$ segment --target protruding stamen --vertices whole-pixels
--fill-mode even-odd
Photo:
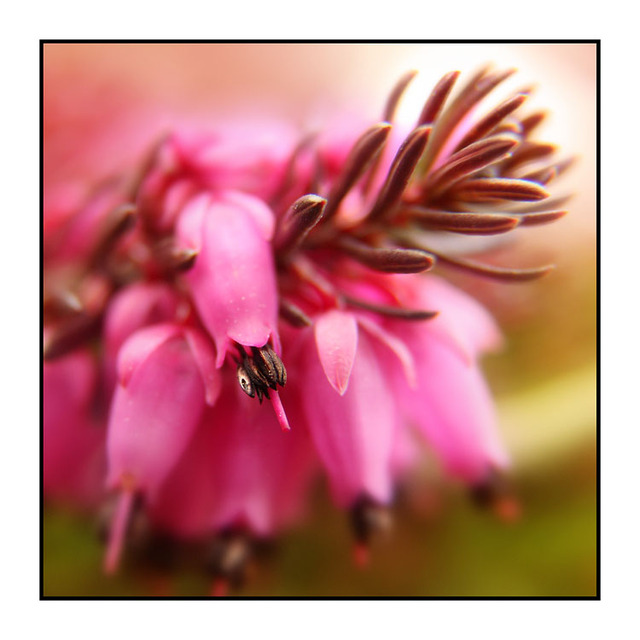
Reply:
[[[283,406],[279,395],[277,391],[272,391],[269,398],[271,402],[277,418],[282,430],[285,431],[290,431],[291,429]]]
[[[279,423],[283,430],[291,430],[277,390],[277,385],[284,386],[287,380],[286,369],[282,361],[269,344],[260,348],[252,347],[251,355],[246,354],[241,347],[242,363],[238,365],[237,374],[238,382],[245,393],[252,398],[256,396],[261,404],[264,396],[271,401]]]
[[[460,75],[460,71],[453,71],[446,74],[438,83],[434,88],[426,102],[418,119],[417,126],[433,123],[436,119],[452,88]]]
[[[265,346],[259,349],[255,347],[252,348],[253,358],[263,376],[270,383],[270,387],[275,389],[276,384],[284,387],[287,378],[286,369],[282,361],[270,345],[266,344]]]
[[[391,128],[390,123],[384,122],[373,126],[360,137],[350,152],[343,169],[333,185],[327,200],[324,217],[327,221],[336,213],[344,197],[369,167],[374,159],[379,156],[388,138]]]
[[[377,219],[389,214],[398,203],[421,157],[427,143],[431,130],[431,126],[422,126],[413,130],[405,140],[398,151],[389,170],[386,180],[380,191],[374,204],[368,215],[369,220]]]
[[[113,574],[117,570],[122,552],[129,519],[134,502],[135,494],[132,485],[127,485],[122,488],[110,529],[104,561],[104,570],[106,574]]]
[[[280,255],[291,251],[300,245],[308,234],[322,218],[326,203],[325,199],[313,194],[308,194],[298,199],[288,210],[280,222],[276,236],[275,245]]]
[[[350,305],[389,317],[406,320],[419,321],[431,319],[438,315],[439,311],[420,310],[374,304],[348,295],[344,295],[343,300]]]
[[[434,258],[424,251],[412,249],[390,248],[376,248],[352,238],[344,237],[339,240],[339,247],[359,262],[374,270],[389,273],[416,273],[423,272],[431,268],[434,263]]]
[[[403,211],[422,227],[472,235],[489,235],[508,232],[514,228],[521,222],[522,218],[501,214],[488,213],[484,214],[448,211],[419,207],[409,207]]]

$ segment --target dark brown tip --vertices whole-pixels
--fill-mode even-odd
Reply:
[[[301,244],[310,232],[318,223],[322,217],[325,210],[326,199],[314,194],[308,194],[298,199],[288,210],[280,221],[276,234],[274,243],[277,250],[280,254],[289,253]]]

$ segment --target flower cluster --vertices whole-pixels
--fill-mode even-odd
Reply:
[[[369,537],[385,525],[397,481],[416,461],[416,435],[434,450],[447,473],[464,481],[484,500],[497,500],[496,479],[509,462],[497,429],[491,396],[478,365],[481,355],[500,345],[500,333],[489,314],[476,301],[438,277],[421,275],[436,264],[499,280],[518,281],[543,276],[551,267],[512,269],[482,264],[440,247],[439,239],[455,234],[492,235],[554,220],[563,215],[545,188],[568,164],[553,161],[554,147],[531,139],[544,114],[518,115],[528,91],[517,93],[481,117],[477,105],[512,73],[481,69],[451,98],[459,73],[446,74],[430,94],[414,126],[407,131],[393,123],[396,106],[414,74],[406,74],[392,91],[380,122],[365,124],[361,135],[314,134],[295,140],[267,129],[209,133],[176,131],[158,141],[137,169],[99,184],[82,202],[68,192],[46,199],[44,238],[44,496],[72,500],[90,507],[108,504],[105,570],[113,573],[134,533],[133,520],[145,520],[145,536],[184,542],[214,540],[207,562],[219,590],[241,579],[251,540],[269,538],[297,521],[314,478],[324,472],[335,504],[350,512],[359,558],[364,558]]]

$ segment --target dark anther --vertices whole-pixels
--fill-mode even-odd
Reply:
[[[375,535],[380,534],[388,533],[392,525],[391,514],[387,508],[374,502],[373,500],[363,496],[357,500],[351,509],[350,514],[350,520],[354,536],[358,542],[368,544]]]
[[[240,365],[237,370],[237,375],[238,381],[240,385],[244,392],[252,398],[255,397],[255,390],[253,384],[249,375],[244,367]]]
[[[233,588],[238,588],[242,586],[245,580],[247,565],[251,555],[251,547],[250,542],[242,533],[232,532],[225,532],[218,536],[212,541],[207,554],[206,567],[213,577],[226,581]]]
[[[243,353],[243,358],[237,369],[238,382],[245,393],[251,397],[257,396],[260,403],[263,397],[269,398],[269,389],[276,390],[278,385],[282,386],[286,384],[287,376],[285,367],[282,361],[269,344],[260,348],[252,347],[251,354]]]
[[[275,389],[276,384],[283,386],[286,384],[286,370],[281,360],[275,352],[269,345],[266,345],[259,349],[255,347],[252,348],[253,358],[260,372],[269,383],[270,388]]]
[[[513,496],[513,491],[507,480],[503,476],[493,470],[483,482],[479,482],[470,489],[470,495],[472,502],[482,509],[491,511],[499,518],[506,522],[512,522],[516,520],[520,517],[520,505],[517,499]]]

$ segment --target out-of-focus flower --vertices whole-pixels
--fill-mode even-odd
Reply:
[[[477,104],[512,73],[481,69],[450,99],[459,73],[446,74],[430,94],[413,128],[403,132],[393,122],[396,106],[413,73],[403,77],[392,92],[380,122],[364,124],[364,132],[301,136],[297,142],[279,126],[262,125],[260,136],[232,129],[215,134],[174,131],[153,146],[141,166],[103,183],[83,202],[64,188],[45,202],[45,495],[77,498],[97,492],[85,473],[94,454],[107,454],[104,495],[119,494],[110,526],[105,567],[114,571],[131,535],[127,525],[134,516],[146,519],[149,539],[158,534],[182,543],[217,540],[217,551],[207,562],[219,591],[241,580],[252,540],[272,537],[299,519],[312,479],[324,469],[336,505],[350,512],[360,560],[372,535],[386,527],[397,481],[420,456],[410,435],[415,432],[438,456],[445,472],[461,480],[490,504],[502,500],[496,483],[509,461],[498,432],[491,395],[479,367],[480,356],[500,345],[500,334],[488,312],[466,294],[426,272],[436,264],[503,281],[525,281],[548,273],[550,266],[514,269],[475,262],[446,244],[451,236],[504,234],[517,227],[550,222],[564,214],[546,187],[569,163],[553,161],[554,147],[532,140],[542,115],[519,116],[527,92],[518,93],[480,117]],[[101,402],[111,407],[95,417]]]

